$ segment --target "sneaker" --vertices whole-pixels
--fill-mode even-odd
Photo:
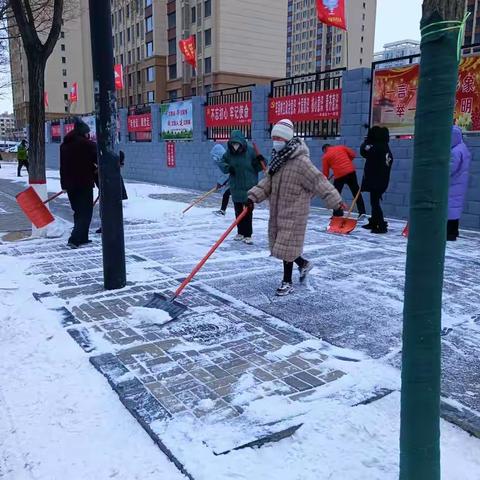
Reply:
[[[307,277],[309,272],[313,269],[313,265],[311,262],[307,261],[306,262],[303,267],[299,267],[300,278],[300,282],[303,283],[304,283]]]
[[[387,222],[383,222],[383,224],[373,226],[371,230],[371,233],[378,234],[384,234],[388,233],[388,224]]]
[[[366,214],[362,213],[359,213],[357,219],[357,221],[362,221],[365,217],[366,219]]]
[[[250,237],[245,237],[243,240],[244,243],[248,245],[253,245],[253,239]]]
[[[213,213],[218,216],[225,216],[226,214],[226,212],[222,210],[216,210],[218,211],[214,211]]]
[[[67,247],[69,247],[71,249],[78,249],[79,247],[80,246],[70,241],[67,243]]]
[[[239,241],[244,241],[245,237],[243,235],[239,234],[238,234],[234,237],[234,241],[241,242]]]
[[[362,228],[365,229],[370,230],[374,228],[374,223],[373,225],[371,217],[368,221],[368,223],[364,225],[362,225]]]
[[[276,294],[278,296],[286,296],[290,294],[294,291],[293,286],[293,284],[288,282],[282,282],[281,286],[277,289]]]

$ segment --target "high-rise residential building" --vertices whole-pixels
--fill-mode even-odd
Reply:
[[[480,43],[480,0],[465,0],[465,5],[466,11],[470,13],[467,23],[465,33],[464,45],[476,44]]]
[[[375,31],[376,8],[377,0],[346,0],[347,31],[322,24],[317,19],[316,0],[288,0],[287,58],[287,76],[299,75],[345,67],[351,69],[370,66],[373,59]]]
[[[114,40],[114,50],[116,62],[124,66],[125,89],[119,92],[119,105],[125,107],[205,93],[212,90],[242,85],[267,83],[271,80],[285,75],[287,0],[112,0],[112,16]],[[196,72],[185,62],[179,48],[179,41],[192,35],[196,37],[198,63]]]
[[[94,110],[93,89],[93,82],[88,5],[88,0],[79,0],[79,3],[71,2],[66,4],[65,17],[59,39],[47,63],[45,77],[46,113],[47,120],[64,117],[70,114],[83,114],[90,113]],[[29,104],[27,61],[21,39],[15,35],[10,41],[10,57],[12,84],[13,105],[17,126],[20,130],[28,124]],[[77,101],[72,103],[70,99],[70,94],[75,83],[77,88]],[[16,27],[12,26],[13,32]]]
[[[420,54],[420,42],[415,40],[402,40],[396,42],[388,43],[383,46],[383,51],[377,52],[374,55],[374,61],[388,61],[390,66],[398,66],[408,64],[410,60],[394,60],[403,57]]]
[[[167,89],[169,98],[242,85],[268,83],[274,78],[283,77],[285,73],[287,12],[287,0],[172,0],[167,3],[168,71]],[[193,34],[196,38],[198,62],[197,73],[185,63],[178,48],[178,41]]]
[[[0,114],[0,137],[4,139],[15,132],[16,129],[15,118],[12,114],[9,114],[6,112],[2,114]]]
[[[112,19],[113,39],[115,62],[123,66],[124,76],[124,88],[118,92],[118,102],[120,107],[125,107],[148,103],[158,102],[165,98],[167,67],[167,0],[112,0]]]

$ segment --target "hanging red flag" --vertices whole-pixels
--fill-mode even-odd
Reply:
[[[48,92],[44,91],[44,102],[45,108],[48,108],[49,107],[49,103]]]
[[[318,17],[319,21],[325,24],[342,29],[347,30],[345,10],[345,0],[317,0],[317,9]]]
[[[196,68],[196,41],[194,36],[191,36],[186,39],[179,41],[179,46],[180,50],[185,57],[185,61],[189,64],[194,68]]]
[[[75,81],[72,85],[70,92],[70,102],[72,103],[76,103],[78,100],[78,83],[76,82]]]
[[[116,90],[121,90],[124,88],[123,67],[121,64],[116,64],[114,67],[115,86]]]

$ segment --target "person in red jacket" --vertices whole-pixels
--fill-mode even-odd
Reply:
[[[356,156],[355,151],[343,145],[334,146],[326,144],[321,148],[324,153],[323,160],[323,173],[328,179],[330,174],[330,170],[333,170],[334,182],[334,186],[341,195],[344,185],[348,185],[354,198],[360,189],[356,173],[356,168],[353,161]],[[366,214],[365,205],[361,193],[357,201],[359,218]],[[343,211],[339,210],[334,212],[334,216],[343,216]]]

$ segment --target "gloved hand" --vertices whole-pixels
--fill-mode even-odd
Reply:
[[[248,209],[253,211],[254,209],[254,202],[249,198],[246,203],[246,206]]]
[[[235,170],[233,166],[230,166],[228,172],[231,176],[235,176]]]

